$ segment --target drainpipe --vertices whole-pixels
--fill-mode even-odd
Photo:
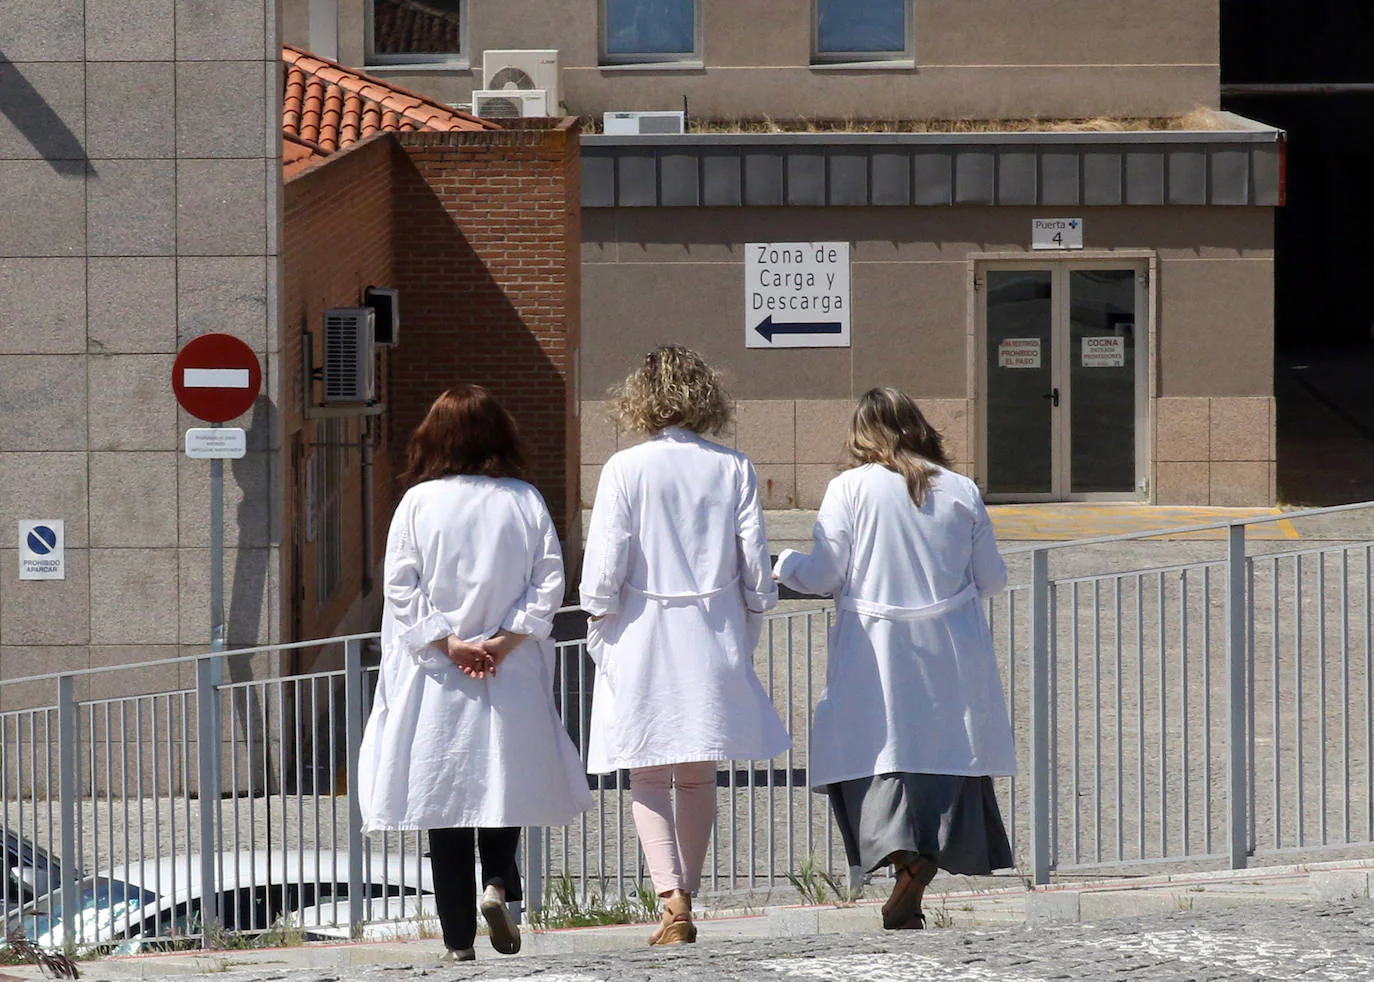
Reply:
[[[374,496],[374,417],[368,416],[364,418],[364,428],[360,437],[362,504],[362,548],[361,552],[362,572],[361,581],[363,596],[369,596],[374,588],[373,567],[375,509]]]

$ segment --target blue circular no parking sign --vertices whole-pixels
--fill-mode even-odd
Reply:
[[[56,548],[57,540],[57,534],[52,528],[45,526],[36,526],[29,533],[27,537],[28,548],[36,555],[48,555]]]

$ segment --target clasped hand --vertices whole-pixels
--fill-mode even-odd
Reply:
[[[502,630],[492,637],[475,643],[465,641],[454,635],[449,635],[447,639],[436,641],[434,645],[444,652],[459,670],[471,678],[482,679],[495,676],[497,667],[503,662],[506,656],[525,640],[525,636]]]

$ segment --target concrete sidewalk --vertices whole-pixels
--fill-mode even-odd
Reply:
[[[1193,911],[1200,918],[1270,905],[1359,900],[1370,897],[1374,860],[1324,863],[1127,878],[1028,890],[1023,884],[993,889],[928,892],[925,909],[931,931],[961,931],[1021,927],[1029,929],[1067,923],[1159,918]],[[359,943],[314,943],[270,950],[239,950],[110,958],[81,964],[82,977],[89,980],[166,979],[230,972],[249,978],[292,979],[297,973],[324,970],[345,979],[364,966],[391,966],[399,973],[437,970],[442,944],[436,940]],[[754,943],[775,950],[781,939],[880,935],[880,898],[845,907],[831,905],[775,907],[744,913],[724,913],[699,920],[702,943]],[[642,952],[645,948],[647,925],[620,926],[524,932],[523,951],[513,959],[500,958],[500,965],[566,956]],[[0,968],[0,977],[41,978],[36,966]],[[498,963],[479,937],[479,965],[490,967]],[[949,878],[949,887],[963,886],[960,878]]]

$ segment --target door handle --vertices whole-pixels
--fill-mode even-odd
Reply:
[[[1048,399],[1052,400],[1053,407],[1058,408],[1060,405],[1060,392],[1058,387],[1054,387],[1050,393],[1045,394],[1042,398]]]

